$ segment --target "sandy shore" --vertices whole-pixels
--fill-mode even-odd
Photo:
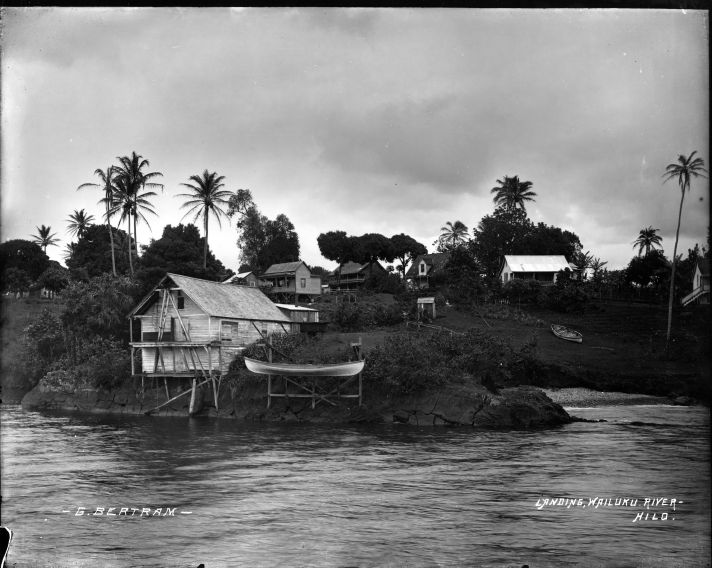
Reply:
[[[634,394],[618,392],[600,392],[585,388],[576,387],[574,388],[546,389],[540,389],[553,401],[565,407],[587,407],[632,404],[673,404],[669,398],[640,394]]]

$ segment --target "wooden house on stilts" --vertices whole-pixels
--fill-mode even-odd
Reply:
[[[216,410],[221,377],[228,371],[230,363],[249,344],[273,334],[292,332],[292,321],[257,287],[231,285],[168,273],[158,284],[129,314],[131,339],[132,375],[144,377],[159,377],[164,379],[168,402],[191,392],[190,412],[193,412],[197,386],[211,382]],[[192,388],[170,400],[168,381],[187,379],[192,380]],[[135,368],[134,357],[136,350],[140,350],[140,369]]]

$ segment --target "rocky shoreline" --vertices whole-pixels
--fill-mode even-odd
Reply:
[[[680,396],[675,398],[633,393],[598,391],[581,387],[571,387],[569,388],[544,388],[540,389],[548,398],[566,408],[584,408],[601,406],[624,405],[652,405],[661,404],[689,406],[698,403],[690,397]]]
[[[395,396],[382,392],[366,391],[363,404],[342,400],[337,407],[318,403],[313,409],[311,399],[278,399],[267,409],[265,383],[258,381],[239,384],[223,384],[218,401],[219,411],[215,408],[212,389],[200,389],[201,410],[195,416],[212,417],[262,422],[363,423],[395,423],[422,426],[467,426],[481,429],[544,428],[570,423],[572,419],[559,403],[552,400],[538,388],[525,386],[502,389],[495,394],[478,384],[461,383],[443,386],[434,391]],[[127,382],[122,388],[111,390],[58,388],[40,384],[22,398],[22,407],[27,410],[43,410],[142,415],[168,399],[163,388],[141,388],[140,382],[134,379]],[[188,416],[189,396],[185,396],[153,412],[150,416]]]

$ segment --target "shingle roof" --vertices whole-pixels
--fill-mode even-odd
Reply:
[[[165,276],[170,279],[175,285],[181,289],[182,293],[195,302],[202,311],[211,316],[235,319],[242,319],[266,321],[290,322],[289,318],[262,292],[258,288],[241,286],[227,286],[223,283],[210,281],[169,273]],[[135,314],[153,295],[149,294],[129,315]],[[157,287],[164,282],[165,277]]]
[[[505,262],[513,272],[557,272],[571,267],[563,255],[505,255]]]
[[[420,262],[424,261],[428,267],[428,275],[430,275],[433,271],[442,269],[449,258],[449,253],[434,253],[419,255],[411,265],[406,273],[406,278],[411,278],[420,275],[419,268]]]
[[[263,274],[264,276],[271,275],[276,275],[294,273],[301,264],[303,264],[303,261],[295,261],[297,262],[280,263],[271,265]]]

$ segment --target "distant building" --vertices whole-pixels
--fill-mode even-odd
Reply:
[[[326,324],[319,321],[319,311],[315,309],[291,304],[278,304],[274,304],[292,321],[292,331],[312,334],[324,331]]]
[[[367,263],[358,263],[349,261],[329,274],[329,288],[332,290],[351,291],[356,290],[361,288],[368,277],[373,274],[387,274],[387,270],[382,266],[380,262],[376,261],[371,264]]]
[[[681,300],[681,304],[684,306],[694,302],[701,304],[710,304],[710,264],[709,259],[698,259],[693,277],[693,288],[691,292]]]
[[[554,284],[556,281],[556,275],[560,270],[573,269],[563,255],[505,255],[500,273],[501,282],[505,283],[515,279],[534,280],[546,284]]]
[[[410,287],[422,289],[429,287],[431,279],[435,273],[443,269],[446,263],[449,259],[449,253],[434,253],[430,254],[419,255],[412,264],[407,271],[405,277]]]
[[[321,277],[312,275],[306,264],[302,261],[274,264],[258,277],[266,287],[265,292],[273,296],[292,297],[297,303],[300,297],[309,298],[321,295]]]

